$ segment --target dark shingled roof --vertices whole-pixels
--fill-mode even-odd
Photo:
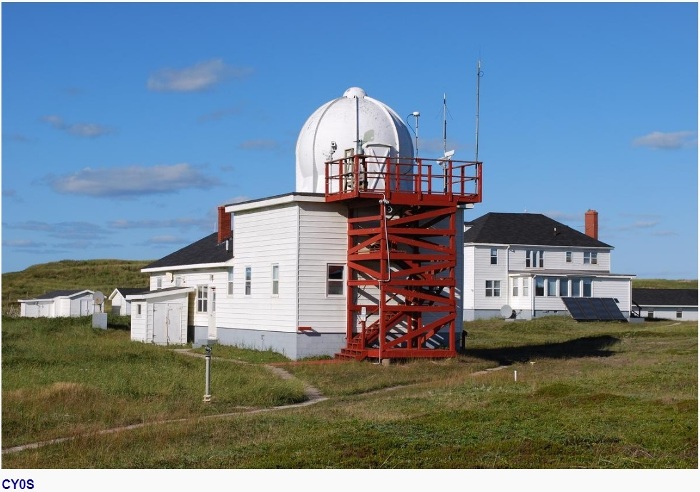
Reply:
[[[534,245],[572,247],[613,248],[611,246],[550,218],[542,214],[524,213],[488,213],[466,224],[470,227],[464,234],[464,243],[518,244],[523,245]]]
[[[632,288],[632,301],[642,306],[698,306],[698,289],[672,289],[650,288]]]
[[[225,241],[218,244],[218,233],[215,232],[144,267],[145,269],[213,263],[222,263],[232,258],[232,247],[227,252]]]
[[[81,289],[79,290],[61,290],[51,291],[36,297],[33,299],[52,299],[58,297],[68,297],[78,293],[86,291],[88,289]]]

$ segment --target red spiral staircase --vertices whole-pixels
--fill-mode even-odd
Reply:
[[[347,284],[347,345],[335,357],[354,360],[454,357],[457,353],[456,327],[457,313],[457,264],[458,250],[464,246],[457,243],[458,230],[463,224],[457,223],[458,207],[481,202],[481,162],[395,158],[378,159],[374,156],[356,155],[328,162],[326,166],[326,202],[344,201],[348,207]]]

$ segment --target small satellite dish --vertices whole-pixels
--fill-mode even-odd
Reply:
[[[515,312],[510,306],[506,304],[500,309],[501,316],[505,319],[509,319],[514,317]]]
[[[102,292],[98,291],[95,291],[93,295],[94,302],[95,304],[100,305],[104,303],[104,295]]]

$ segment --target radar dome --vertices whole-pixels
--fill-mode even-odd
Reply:
[[[317,109],[307,120],[303,126],[298,138],[296,148],[296,192],[325,193],[325,162],[338,159],[359,153],[382,159],[389,157],[414,158],[414,151],[411,136],[408,129],[399,116],[390,108],[381,102],[366,95],[365,91],[358,87],[351,87],[345,91],[342,97],[329,101]]]

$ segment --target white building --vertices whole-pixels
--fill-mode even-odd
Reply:
[[[111,313],[120,316],[131,316],[131,302],[125,298],[128,295],[132,295],[141,293],[146,289],[136,288],[115,288],[108,298],[111,303]]]
[[[648,288],[632,288],[632,295],[633,309],[641,318],[656,319],[664,319],[680,321],[698,321],[698,293],[697,289],[670,289]]]
[[[515,319],[529,319],[546,315],[568,315],[562,297],[588,297],[613,298],[624,316],[630,317],[632,298],[631,280],[636,276],[629,274],[616,274],[611,272],[611,255],[613,247],[598,240],[597,212],[591,210],[586,213],[586,235],[541,214],[517,213],[489,213],[465,224],[464,254],[465,258],[464,297],[465,321],[503,316],[502,310],[510,312]]]
[[[94,310],[94,304],[93,291],[89,290],[61,290],[57,291],[52,291],[32,299],[19,300],[20,306],[20,316],[27,317],[72,317],[87,316],[93,314]]]
[[[218,231],[145,267],[142,271],[150,275],[150,292],[131,296],[132,340],[164,344],[193,342],[197,344],[216,343],[266,350],[270,348],[294,359],[318,355],[333,355],[347,346],[353,323],[369,327],[382,311],[364,307],[364,302],[378,302],[379,288],[349,287],[349,205],[343,201],[327,202],[325,192],[346,193],[361,192],[372,194],[368,209],[392,210],[383,192],[396,191],[397,203],[408,194],[414,199],[413,184],[427,185],[422,173],[416,174],[413,165],[413,147],[410,133],[398,115],[386,105],[367,96],[361,88],[349,88],[344,95],[323,105],[309,117],[299,135],[296,151],[296,192],[219,207]],[[461,276],[462,248],[458,246],[446,269],[440,281],[445,295],[430,291],[431,305],[443,299],[457,305],[448,320],[461,328],[461,283],[455,284],[454,270]],[[419,317],[433,323],[419,335],[421,344],[444,328],[435,314],[441,307],[432,305],[413,309],[426,311]],[[396,316],[392,335],[395,346],[419,347],[419,341],[411,338],[407,322]],[[338,160],[339,171],[333,180],[326,181],[326,161]],[[436,171],[434,188],[446,195],[447,183]],[[430,240],[416,239],[410,251],[416,254],[422,245],[431,246]],[[447,227],[437,214],[431,218],[431,227]],[[450,205],[456,210],[458,193],[449,192]],[[454,177],[459,178],[463,194],[465,177],[463,167]],[[453,215],[460,225],[463,221],[462,207]],[[459,225],[456,234],[461,245],[462,231]],[[372,272],[372,268],[357,266],[364,272]],[[438,245],[441,255],[448,246]],[[387,180],[391,175],[397,186]],[[385,313],[391,306],[383,303]],[[394,304],[403,294],[393,297]]]

